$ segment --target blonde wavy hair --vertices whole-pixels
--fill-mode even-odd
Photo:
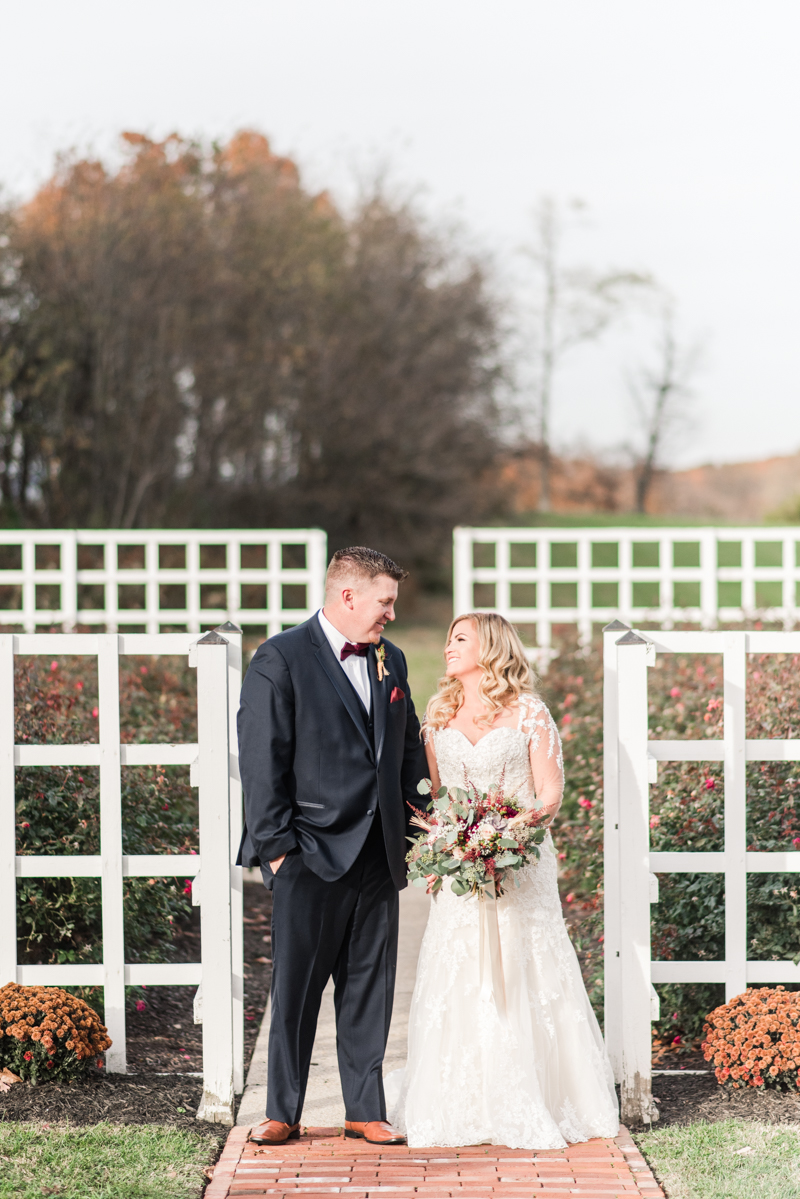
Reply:
[[[494,613],[467,613],[454,619],[449,627],[446,644],[450,642],[455,626],[462,621],[470,621],[476,629],[479,640],[479,664],[483,672],[478,689],[487,713],[475,723],[490,726],[502,709],[517,702],[522,694],[536,694],[536,679],[519,636],[513,626],[501,615]],[[463,685],[459,679],[445,675],[438,681],[438,689],[428,702],[424,722],[425,730],[435,731],[445,727],[463,704],[464,694]]]

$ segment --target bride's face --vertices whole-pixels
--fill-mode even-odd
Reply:
[[[480,672],[479,657],[480,647],[478,633],[472,622],[468,620],[457,622],[453,629],[450,638],[445,650],[446,668],[446,676],[462,679],[475,672]]]

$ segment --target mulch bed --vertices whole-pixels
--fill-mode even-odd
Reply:
[[[670,1125],[686,1125],[701,1122],[713,1123],[733,1118],[762,1121],[775,1124],[800,1123],[800,1095],[773,1090],[761,1091],[750,1088],[732,1091],[720,1085],[712,1072],[707,1074],[675,1074],[655,1076],[652,1083],[652,1093],[658,1104],[660,1119],[651,1126],[658,1129]],[[649,1127],[628,1122],[628,1127],[635,1132],[640,1132]],[[670,1068],[663,1061],[660,1068]],[[704,1067],[693,1063],[695,1069]]]
[[[68,1121],[79,1126],[104,1120],[127,1124],[165,1123],[217,1129],[225,1139],[220,1125],[199,1125],[194,1116],[202,1096],[202,1079],[191,1074],[202,1071],[202,1025],[193,1024],[194,987],[153,987],[140,991],[146,1006],[143,1011],[127,1011],[128,1075],[107,1075],[95,1070],[74,1083],[18,1084],[0,1096],[0,1121]],[[270,923],[272,895],[260,884],[247,884],[244,891],[245,913],[244,953],[245,959],[245,1073],[248,1067],[269,993],[271,975]],[[194,962],[200,959],[199,908],[194,908],[188,925],[176,931],[175,959]]]

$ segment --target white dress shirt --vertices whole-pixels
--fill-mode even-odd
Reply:
[[[368,656],[360,657],[352,653],[342,662],[340,655],[343,647],[349,639],[339,632],[320,609],[317,614],[320,625],[328,640],[338,662],[352,684],[367,712],[369,712],[371,703],[371,693],[368,669]]]

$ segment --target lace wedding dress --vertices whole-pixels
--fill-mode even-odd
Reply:
[[[410,1009],[407,1067],[386,1077],[387,1118],[406,1133],[410,1147],[457,1146],[484,1143],[543,1150],[618,1133],[618,1111],[612,1072],[563,919],[557,887],[557,861],[549,832],[542,846],[540,860],[519,871],[497,903],[506,1003],[505,1020],[500,1016],[490,988],[481,985],[479,905],[495,900],[453,896],[447,882],[432,900]],[[535,794],[551,815],[557,811],[563,787],[561,748],[557,728],[542,701],[523,696],[518,727],[497,727],[473,745],[461,731],[449,728],[431,733],[442,785],[463,786],[466,778],[483,791],[504,776],[507,793],[515,792],[533,807]]]

